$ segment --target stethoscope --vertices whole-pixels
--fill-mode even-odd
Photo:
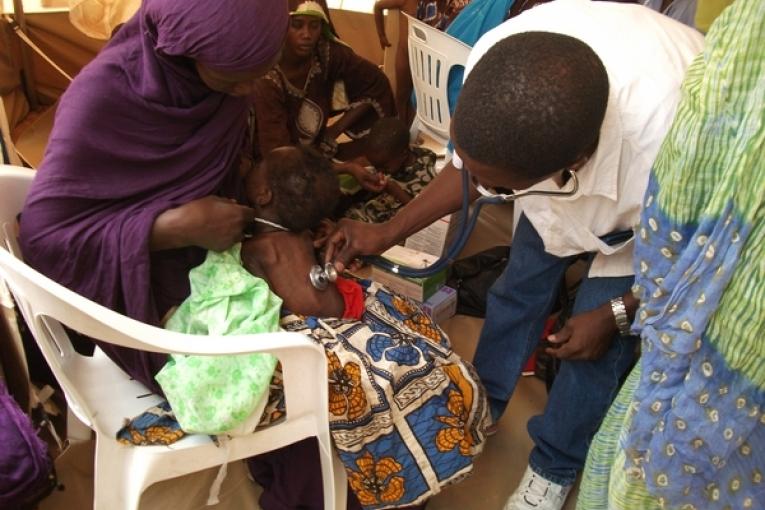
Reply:
[[[470,175],[467,169],[462,169],[462,206],[460,220],[461,228],[454,241],[443,256],[431,265],[424,268],[415,268],[398,264],[380,256],[367,256],[361,258],[366,262],[401,276],[413,278],[421,278],[433,275],[441,271],[454,261],[466,244],[476,224],[480,211],[484,205],[498,205],[511,203],[518,199],[533,196],[546,196],[563,197],[572,196],[578,192],[579,184],[575,171],[566,169],[571,185],[571,189],[560,191],[528,190],[523,192],[506,194],[492,192],[476,182],[472,183],[481,196],[475,201],[472,215],[470,211]]]

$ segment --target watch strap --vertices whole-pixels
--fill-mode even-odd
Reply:
[[[618,298],[611,299],[610,303],[615,322],[620,335],[625,336],[629,336],[631,333],[631,325],[626,311],[626,307],[622,298],[618,296]]]

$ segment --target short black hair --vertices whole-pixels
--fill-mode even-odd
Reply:
[[[532,179],[544,177],[575,162],[596,145],[608,101],[609,84],[606,69],[598,56],[587,44],[573,37],[549,32],[527,32],[510,36],[496,43],[477,63],[468,76],[460,93],[452,123],[456,145],[472,159],[497,168],[514,171],[519,177]]]
[[[365,148],[367,154],[400,154],[408,148],[410,138],[408,129],[405,123],[396,117],[385,117],[377,120],[372,126],[365,140]]]
[[[267,182],[273,196],[273,204],[279,223],[294,232],[300,232],[317,227],[322,219],[329,217],[334,210],[340,195],[339,183],[329,160],[320,155],[315,149],[303,145],[292,147],[287,152],[281,148],[272,151],[264,157],[267,173]]]

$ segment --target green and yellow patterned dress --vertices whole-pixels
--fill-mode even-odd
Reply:
[[[683,87],[684,94],[673,125],[658,155],[647,190],[635,254],[637,295],[642,299],[635,326],[642,338],[642,359],[627,381],[591,445],[577,507],[582,510],[640,510],[645,509],[720,510],[765,509],[765,295],[765,0],[738,0],[720,15],[708,34],[705,49],[689,68]]]

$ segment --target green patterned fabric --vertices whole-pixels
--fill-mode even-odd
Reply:
[[[634,482],[628,477],[623,469],[612,469],[625,464],[625,452],[618,447],[625,424],[629,422],[628,416],[631,403],[640,378],[641,368],[639,362],[626,380],[612,405],[590,447],[578,494],[577,509],[596,510],[655,510],[657,506],[656,499],[649,496],[643,484]]]
[[[210,356],[184,355],[171,355],[167,364],[156,376],[183,430],[189,433],[217,434],[231,431],[246,423],[256,424],[278,359],[269,354]],[[170,330],[190,334],[219,336],[273,332],[279,330],[279,316],[282,302],[269,288],[265,281],[252,275],[243,268],[240,259],[240,244],[223,253],[209,252],[205,262],[190,272],[191,294],[171,317],[165,327]]]
[[[707,36],[705,49],[688,70],[677,115],[659,153],[646,192],[635,251],[636,293],[642,302],[633,329],[641,334],[643,355],[610,410],[590,448],[577,506],[581,510],[630,510],[653,509],[712,510],[765,509],[765,273],[765,44],[765,0],[738,0],[718,18]]]

